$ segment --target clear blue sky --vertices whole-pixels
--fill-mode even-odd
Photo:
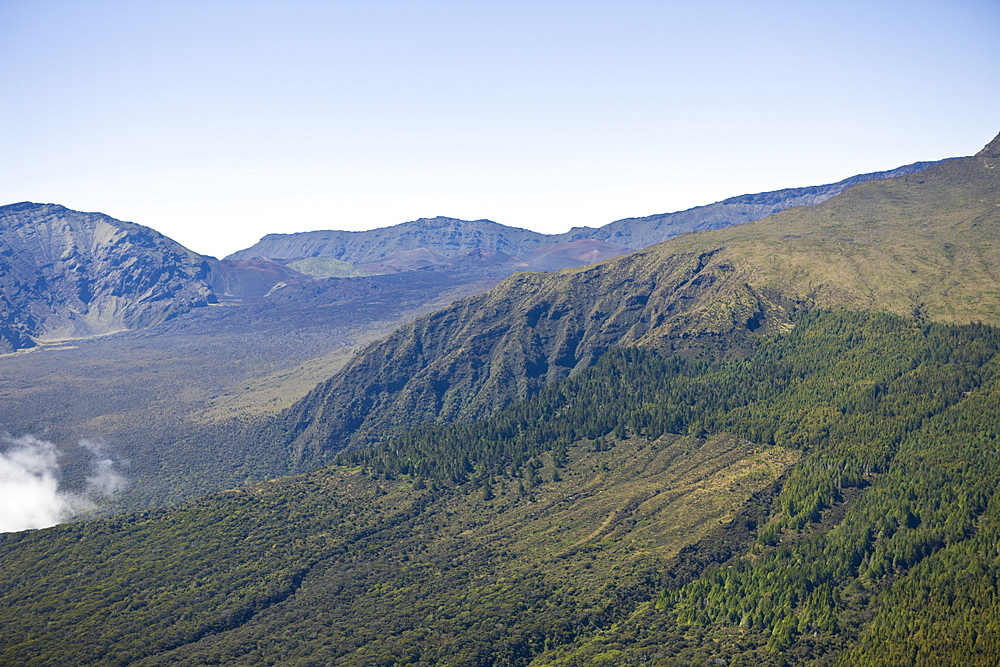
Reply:
[[[823,183],[912,162],[974,153],[1000,131],[1000,0],[880,1],[516,1],[406,0],[255,2],[251,0],[0,0],[0,202],[53,202],[154,227],[199,252],[221,256],[250,245],[266,232],[373,228],[436,215],[495,221],[555,233],[576,225],[598,226],[619,218],[679,210],[740,194]]]

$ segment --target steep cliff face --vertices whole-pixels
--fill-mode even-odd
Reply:
[[[684,345],[713,346],[713,340],[733,338],[764,327],[782,328],[794,306],[772,293],[747,285],[747,271],[718,258],[717,250],[676,254],[637,253],[581,270],[551,274],[524,273],[511,277],[487,294],[467,299],[405,326],[359,355],[338,375],[318,387],[283,416],[281,429],[299,457],[307,459],[346,447],[359,447],[426,421],[474,419],[594,363],[610,346],[657,342],[667,336]]]
[[[7,351],[33,346],[36,339],[88,336],[153,325],[188,310],[216,300],[209,283],[210,267],[206,259],[151,229],[95,213],[75,212],[58,205],[25,203],[0,206],[0,349]]]

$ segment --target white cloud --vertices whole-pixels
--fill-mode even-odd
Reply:
[[[87,477],[87,486],[84,494],[69,493],[59,490],[60,472],[59,451],[54,443],[28,435],[17,438],[0,436],[0,444],[4,445],[5,451],[0,453],[0,533],[48,527],[70,519],[81,511],[92,509],[96,506],[88,497],[109,495],[124,488],[126,482],[114,469],[114,460],[104,457],[104,446],[98,442],[83,440],[78,444],[92,454],[92,474]]]
[[[115,462],[105,456],[105,445],[101,442],[84,439],[79,442],[80,446],[88,450],[94,457],[91,463],[92,473],[86,479],[88,492],[105,496],[109,496],[124,489],[127,484],[125,479],[114,470]]]

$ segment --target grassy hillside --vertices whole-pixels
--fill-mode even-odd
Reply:
[[[860,184],[839,197],[815,207],[793,209],[751,225],[682,238],[657,250],[675,252],[712,245],[723,249],[716,261],[736,263],[748,283],[759,289],[773,289],[794,300],[816,307],[841,307],[909,314],[937,321],[962,323],[979,320],[996,324],[1000,316],[1000,179],[996,172],[1000,157],[989,147],[978,156],[945,162],[919,173],[895,179]]]
[[[820,204],[861,182],[902,176],[920,171],[934,164],[930,162],[920,162],[890,170],[854,176],[833,184],[781,190],[733,197],[719,202],[678,212],[618,220],[596,229],[578,228],[562,235],[566,240],[582,238],[600,239],[620,246],[641,249],[681,234],[724,228],[763,218],[793,207]]]

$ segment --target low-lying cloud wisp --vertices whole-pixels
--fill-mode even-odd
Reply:
[[[115,462],[111,459],[106,457],[105,446],[102,442],[84,439],[77,443],[91,453],[92,457],[91,465],[92,473],[86,478],[87,490],[90,494],[97,494],[103,496],[109,496],[125,488],[126,484],[126,479],[116,472],[114,468]]]
[[[78,445],[87,450],[91,457],[91,473],[86,479],[86,486],[82,493],[69,493],[59,489],[60,476],[59,449],[51,442],[28,435],[19,438],[0,435],[0,471],[0,533],[48,527],[68,520],[79,513],[97,507],[91,498],[110,495],[126,487],[125,479],[115,471],[113,459],[106,458],[103,443],[82,439]]]

